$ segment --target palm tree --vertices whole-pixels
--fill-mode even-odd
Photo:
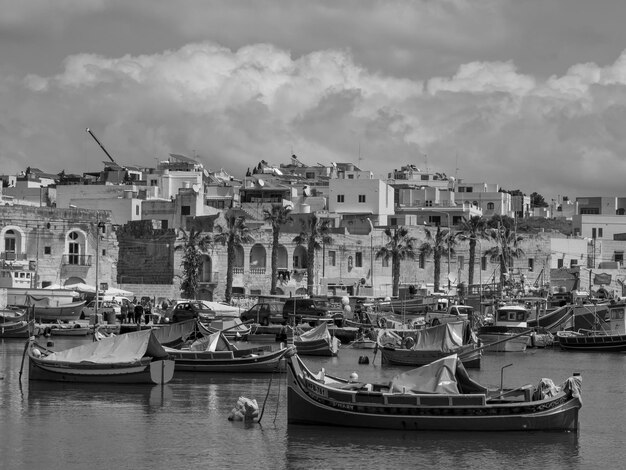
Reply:
[[[245,222],[245,217],[241,215],[238,216],[230,212],[225,215],[227,227],[223,227],[220,225],[216,225],[217,232],[214,236],[214,242],[227,247],[227,276],[225,294],[225,301],[230,302],[232,295],[233,272],[235,261],[235,247],[247,243],[252,243],[254,240],[250,233],[250,229]]]
[[[195,299],[197,291],[201,268],[203,263],[202,258],[202,253],[207,251],[211,247],[213,242],[210,235],[205,235],[199,230],[193,228],[187,233],[184,229],[180,229],[180,236],[179,240],[183,243],[176,246],[174,250],[183,250],[181,266],[183,271],[183,280],[181,284],[181,290],[184,298]]]
[[[491,262],[498,262],[500,266],[500,278],[501,288],[504,289],[508,276],[508,268],[513,265],[513,260],[524,256],[524,251],[519,245],[524,238],[520,235],[508,224],[499,223],[498,228],[492,228],[489,232],[489,237],[495,242],[494,246],[485,251],[485,255],[489,257]]]
[[[419,249],[423,256],[433,256],[434,264],[434,290],[435,292],[439,291],[440,286],[441,266],[441,258],[445,252],[451,256],[455,254],[454,248],[455,242],[454,237],[449,229],[442,229],[438,226],[434,237],[429,229],[425,228],[426,241],[422,243]]]
[[[463,241],[469,240],[469,255],[468,278],[468,282],[470,289],[474,282],[474,272],[476,252],[476,246],[478,239],[487,239],[487,225],[485,219],[480,216],[472,216],[471,218],[463,220],[461,224],[460,229],[456,234],[456,238]]]
[[[264,209],[264,220],[270,224],[272,228],[272,240],[271,263],[271,285],[270,292],[271,296],[276,294],[276,288],[278,272],[278,254],[279,238],[282,225],[292,221],[293,219],[290,214],[292,207],[279,204],[273,204],[271,210]]]
[[[334,243],[330,233],[330,223],[328,219],[319,219],[314,213],[310,218],[302,221],[302,230],[300,234],[294,237],[293,241],[298,245],[306,245],[307,259],[307,291],[308,295],[313,295],[314,273],[315,253],[320,250],[322,246],[320,242],[325,245]]]
[[[386,261],[392,260],[392,295],[397,297],[399,292],[400,270],[401,262],[407,259],[414,260],[417,255],[416,244],[418,240],[410,235],[408,228],[401,226],[392,230],[389,226],[383,231],[388,238],[388,242],[377,250],[375,257],[377,259],[382,259]]]

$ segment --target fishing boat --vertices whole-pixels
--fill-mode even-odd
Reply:
[[[58,323],[59,324],[54,324],[48,327],[51,335],[56,336],[85,336],[89,334],[94,330],[88,326],[84,326],[78,323],[72,323],[68,324]]]
[[[622,351],[626,351],[626,328],[624,319],[626,308],[626,303],[620,302],[608,306],[608,314],[602,317],[598,316],[593,329],[580,329],[576,331],[561,331],[557,332],[557,339],[561,349],[568,350],[617,352]]]
[[[41,297],[36,298],[30,295],[31,303],[34,307],[34,318],[38,323],[61,322],[69,322],[78,320],[80,318],[85,301],[79,301],[68,303],[56,303],[52,297]]]
[[[34,321],[18,320],[16,321],[10,321],[0,322],[0,338],[20,338],[24,339],[34,335],[39,335],[39,329],[34,326]]]
[[[470,326],[469,321],[459,321],[441,324],[428,328],[417,330],[379,330],[377,341],[378,349],[381,353],[383,364],[410,366],[416,367],[424,365],[451,354],[458,354],[466,368],[480,368],[482,352],[478,345],[478,341]]]
[[[30,339],[27,350],[29,361],[29,380],[38,380],[64,382],[118,383],[149,383],[164,384],[172,379],[174,371],[174,361],[169,359],[167,353],[149,329],[105,338],[62,351],[55,352]]]
[[[351,341],[345,346],[346,348],[361,349],[374,349],[377,347],[377,343],[376,339],[371,339],[376,337],[376,333],[373,328],[369,328],[364,330],[361,327],[357,332],[355,339]]]
[[[248,372],[271,372],[278,369],[284,356],[292,347],[282,347],[274,351],[270,345],[241,349],[232,344],[223,333],[218,331],[206,337],[196,340],[187,347],[175,348],[164,347],[166,351],[175,362],[175,370],[179,371],[202,372],[226,372],[231,373]]]
[[[581,405],[581,376],[575,374],[557,388],[550,379],[541,379],[536,386],[529,384],[519,388],[491,390],[470,378],[457,355],[448,356],[432,363],[396,376],[386,384],[364,383],[327,375],[323,369],[318,374],[310,371],[296,353],[287,358],[287,378],[288,396],[287,417],[289,423],[317,425],[424,431],[568,431],[578,429],[578,416]]]
[[[223,331],[226,336],[231,339],[243,339],[249,335],[251,331],[250,325],[242,321],[238,318],[231,319],[216,319],[209,322],[199,322],[198,324],[200,331],[203,335],[207,336],[219,331]]]
[[[525,306],[516,304],[507,304],[498,307],[494,316],[494,324],[480,327],[477,333],[478,338],[483,344],[492,345],[485,348],[485,351],[500,352],[523,352],[530,345],[531,339],[530,335],[531,331],[528,327],[527,322],[529,311]]]
[[[339,341],[335,336],[331,335],[327,325],[325,322],[305,332],[298,334],[294,332],[293,339],[293,343],[299,355],[326,356],[336,356],[339,348]]]

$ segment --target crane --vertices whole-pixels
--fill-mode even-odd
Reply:
[[[111,161],[114,164],[119,166],[105,148],[102,144],[90,129],[87,126],[86,130],[93,138],[98,144]]]

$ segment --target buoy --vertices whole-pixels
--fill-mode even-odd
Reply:
[[[350,382],[354,382],[358,381],[359,378],[357,373],[356,372],[352,372],[350,375],[350,379],[349,377]]]
[[[369,364],[369,358],[366,356],[360,356],[358,362],[360,364]]]

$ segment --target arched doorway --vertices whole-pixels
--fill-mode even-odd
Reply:
[[[266,266],[266,257],[267,259],[266,251],[264,246],[260,244],[256,244],[251,247],[249,259],[250,263],[250,272],[258,274],[265,274]]]
[[[293,269],[307,269],[307,253],[305,247],[301,246],[297,246],[294,250],[293,255]]]
[[[212,282],[212,258],[208,255],[203,255],[201,259],[202,265],[200,276],[200,282]],[[208,298],[203,300],[209,300]]]

